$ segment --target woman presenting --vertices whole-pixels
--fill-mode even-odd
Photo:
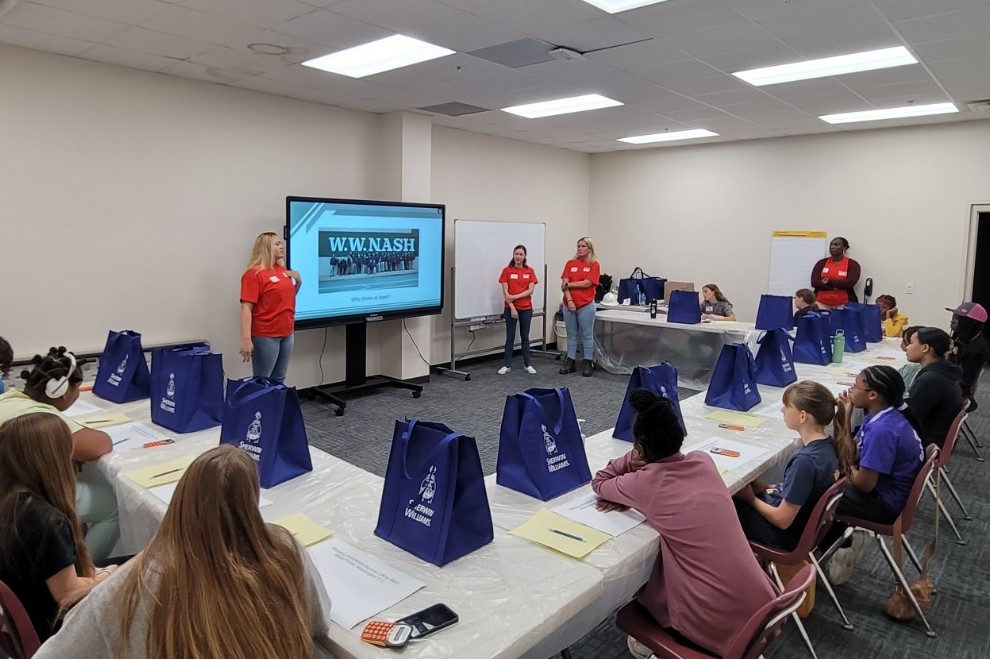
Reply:
[[[593,330],[595,318],[595,295],[600,276],[600,265],[595,255],[593,243],[589,237],[583,237],[577,241],[576,255],[565,264],[561,277],[561,287],[564,297],[564,317],[567,333],[567,357],[559,372],[565,374],[576,372],[576,358],[579,335],[583,348],[583,361],[582,375],[588,377],[592,376],[594,348]]]
[[[505,303],[503,316],[506,322],[505,363],[498,371],[498,375],[505,375],[510,371],[515,339],[515,328],[518,320],[524,366],[524,370],[530,374],[536,374],[536,370],[531,365],[530,360],[531,356],[529,334],[533,312],[531,295],[538,281],[535,271],[527,265],[527,251],[525,245],[517,245],[513,251],[513,256],[508,266],[503,269],[499,278],[502,288]]]
[[[811,274],[811,283],[816,295],[816,300],[819,305],[828,308],[838,307],[848,302],[859,302],[854,289],[860,277],[860,264],[846,255],[849,248],[849,242],[844,237],[836,237],[829,244],[830,257],[826,257],[815,264]]]
[[[266,232],[259,235],[254,244],[250,261],[241,279],[240,353],[244,361],[252,360],[253,377],[265,377],[280,383],[284,381],[293,344],[295,297],[301,286],[301,278],[298,272],[285,269],[285,246],[281,238],[274,232]]]

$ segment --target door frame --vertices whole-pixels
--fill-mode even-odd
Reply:
[[[972,204],[971,207],[967,245],[966,267],[964,277],[964,291],[963,300],[971,300],[973,292],[973,280],[975,268],[977,240],[981,213],[986,214],[990,217],[990,203],[986,204]]]

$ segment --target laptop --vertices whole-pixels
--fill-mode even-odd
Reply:
[[[671,292],[677,290],[690,291],[695,292],[695,285],[693,282],[677,281],[669,280],[665,283],[664,290],[664,302],[669,303]]]

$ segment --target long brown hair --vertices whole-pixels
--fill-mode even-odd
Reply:
[[[21,508],[17,502],[19,493],[27,493],[49,504],[67,518],[72,532],[76,555],[75,567],[79,576],[90,577],[94,574],[94,566],[87,547],[75,506],[75,493],[76,483],[72,459],[73,442],[70,430],[65,422],[57,415],[49,413],[29,413],[6,421],[0,428],[0,531],[0,556],[12,556],[17,541],[16,520]]]
[[[160,527],[144,551],[131,560],[135,565],[121,586],[124,601],[120,616],[122,635],[117,654],[124,657],[132,621],[144,601],[148,603],[148,631],[144,657],[310,657],[314,648],[302,557],[286,529],[264,523],[259,510],[259,480],[256,464],[245,451],[223,444],[197,457],[182,477]]]
[[[827,387],[817,382],[804,380],[790,385],[784,392],[782,399],[784,404],[808,413],[821,427],[833,426],[832,441],[835,448],[842,474],[848,476],[856,458],[845,409]]]

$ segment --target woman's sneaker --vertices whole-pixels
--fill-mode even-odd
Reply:
[[[506,366],[502,366],[497,372],[498,375],[505,375],[511,371],[511,368]]]
[[[532,375],[538,374],[534,367],[530,365],[526,365],[524,369],[525,372]]]
[[[631,636],[627,636],[627,647],[632,656],[639,659],[644,659],[653,657],[653,653],[651,649]]]

